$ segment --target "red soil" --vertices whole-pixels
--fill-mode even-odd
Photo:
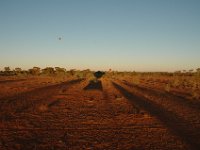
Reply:
[[[200,148],[200,113],[199,104],[182,97],[178,97],[174,95],[155,88],[148,88],[144,86],[133,85],[131,82],[127,81],[116,80],[105,77],[100,82],[89,84],[89,80],[70,80],[56,81],[51,78],[15,79],[0,79],[0,149],[13,150],[22,149],[45,150],[54,149],[63,150],[67,149],[72,150],[87,149],[93,150],[108,149],[134,150],[165,149],[181,150],[196,149]]]

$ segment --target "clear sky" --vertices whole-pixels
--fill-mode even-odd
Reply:
[[[11,68],[20,67],[26,69],[35,66],[45,67],[50,66],[57,66],[64,67],[68,69],[74,68],[78,69],[107,70],[111,67],[113,70],[146,71],[172,71],[186,69],[195,69],[200,67],[200,0],[0,0],[0,69],[6,66],[10,66]],[[58,37],[62,37],[61,41]]]

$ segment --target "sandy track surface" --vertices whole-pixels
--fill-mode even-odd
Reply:
[[[0,98],[0,149],[6,149],[10,150],[19,149],[32,149],[36,150],[51,149],[98,149],[116,149],[129,150],[152,149],[197,149],[199,146],[200,133],[199,135],[199,110],[186,103],[176,99],[171,99],[167,96],[150,91],[135,87],[136,86],[120,81],[114,81],[108,78],[102,78],[100,82],[90,84],[88,80],[72,80],[61,83],[39,87],[39,86],[31,90],[22,92],[8,96],[7,95]],[[10,83],[8,84],[15,84],[15,82]],[[6,84],[2,82],[1,85]]]
[[[190,149],[199,149],[200,145],[200,112],[198,103],[192,102],[191,100],[177,97],[177,96],[170,95],[169,93],[147,88],[141,86],[130,84],[130,83],[126,81],[127,82],[122,82],[114,83],[117,89],[121,91],[126,97],[130,99],[130,101],[138,105],[148,111],[151,115],[156,117],[175,135],[176,135],[181,138],[184,143],[187,143]]]

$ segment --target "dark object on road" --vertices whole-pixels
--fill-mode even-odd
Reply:
[[[106,72],[98,71],[94,73],[94,76],[98,79],[102,77],[105,73]]]
[[[98,80],[94,81],[96,80],[91,80],[87,86],[83,88],[85,89],[83,90],[98,90],[102,91],[103,90],[102,83],[102,82]]]

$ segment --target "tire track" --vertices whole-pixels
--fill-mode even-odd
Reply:
[[[1,120],[3,116],[4,117],[9,116],[9,114],[14,114],[23,112],[31,108],[33,108],[42,103],[45,103],[50,100],[48,99],[51,97],[56,93],[62,88],[69,88],[71,85],[76,84],[82,81],[83,80],[77,79],[79,80],[72,80],[64,82],[60,84],[57,84],[43,87],[35,89],[31,91],[18,94],[13,96],[0,99],[0,112]]]
[[[115,87],[117,89],[129,100],[136,105],[141,108],[145,110],[150,114],[153,116],[154,116],[159,120],[168,128],[172,131],[172,133],[176,135],[182,139],[187,145],[188,143],[189,148],[194,150],[198,150],[198,149],[200,146],[200,144],[198,140],[198,134],[194,134],[194,132],[191,133],[191,129],[193,131],[198,131],[184,123],[186,121],[176,115],[172,112],[164,108],[158,104],[150,100],[140,96],[138,96],[134,93],[129,90],[120,84],[115,82],[113,82],[113,84]]]
[[[130,93],[125,94],[120,90],[110,80],[106,80],[104,84],[106,83],[108,85],[103,86],[105,97],[107,100],[107,105],[111,105],[114,113],[109,116],[113,119],[113,123],[115,123],[113,127],[115,127],[119,128],[119,130],[114,132],[113,138],[118,140],[123,143],[133,142],[132,143],[133,150],[134,149],[188,149],[188,146],[182,142],[180,138],[171,134],[170,130],[164,126],[153,114],[149,115],[149,111],[140,105],[139,104],[130,102]],[[117,136],[123,136],[123,132],[125,127],[128,127],[130,132],[125,138],[121,139]],[[138,124],[141,128],[135,128]],[[152,140],[147,140],[147,138],[151,139]],[[137,133],[141,133],[138,136]],[[134,136],[137,135],[137,137]],[[166,143],[171,143],[169,144]]]
[[[150,100],[164,109],[168,111],[173,112],[174,116],[176,116],[179,118],[181,118],[180,126],[184,126],[189,134],[195,138],[196,138],[196,143],[200,143],[200,112],[198,103],[195,105],[196,102],[188,100],[189,99],[178,98],[175,96],[171,96],[173,95],[160,91],[159,90],[156,94],[157,90],[145,88],[143,87],[133,85],[127,82],[125,82],[126,85],[132,88],[133,92],[141,97],[145,97]]]
[[[11,83],[19,82],[28,80],[26,79],[14,79],[16,80],[12,79],[14,80],[6,80],[0,81],[0,84]]]
[[[61,136],[70,129],[64,126],[68,123],[70,123],[70,119],[69,122],[66,117],[67,116],[65,111],[67,106],[68,101],[63,101],[59,102],[57,97],[64,97],[72,91],[76,90],[80,83],[84,82],[84,80],[71,80],[63,83],[45,87],[39,88],[32,91],[23,93],[18,95],[18,97],[11,97],[7,100],[2,109],[5,108],[2,113],[0,113],[1,120],[0,121],[0,149],[5,149],[12,150],[17,149],[16,146],[21,147],[20,149],[36,149],[33,147],[37,146],[40,149],[44,149],[45,145],[47,147],[45,149],[52,149],[52,147],[56,147],[55,142],[60,145],[59,140],[65,145],[61,145],[66,148],[64,141],[61,141],[62,137]],[[36,108],[42,104],[46,106],[50,109],[47,111],[43,112],[36,110]],[[11,110],[10,108],[15,106],[15,109]],[[23,95],[23,100],[19,98]],[[31,96],[33,93],[35,96]],[[21,104],[22,101],[25,104]],[[57,149],[61,149],[58,146]],[[12,103],[16,104],[13,106]],[[32,139],[37,139],[36,141]]]
[[[125,95],[118,89],[114,85],[108,78],[100,80],[102,81],[102,89],[92,87],[86,89],[88,80],[75,80],[69,81],[59,84],[39,88],[29,92],[25,92],[14,96],[11,96],[6,99],[0,99],[1,110],[8,113],[12,119],[19,121],[19,126],[13,126],[13,121],[6,120],[2,130],[0,130],[0,149],[61,149],[106,149],[110,150],[115,149],[121,149],[125,150],[136,149],[178,149],[182,150],[188,148],[169,132],[167,128],[160,123],[155,117],[149,115],[147,110],[139,105],[130,102],[130,98]],[[47,111],[41,112],[34,109],[43,104],[51,109]],[[0,117],[4,114],[0,112]],[[6,122],[11,125],[7,126]],[[7,112],[11,111],[11,115]],[[12,118],[12,113],[15,116]]]
[[[173,102],[176,104],[183,105],[187,107],[189,107],[193,109],[195,109],[195,110],[200,112],[200,102],[197,100],[193,101],[189,99],[187,99],[183,97],[181,97],[169,92],[162,91],[158,89],[153,89],[153,87],[151,87],[140,85],[133,84],[125,80],[121,81],[119,79],[119,81],[128,86],[134,88],[138,90],[143,91],[146,93],[153,94],[157,96],[163,96],[170,100],[171,99],[173,99]]]

